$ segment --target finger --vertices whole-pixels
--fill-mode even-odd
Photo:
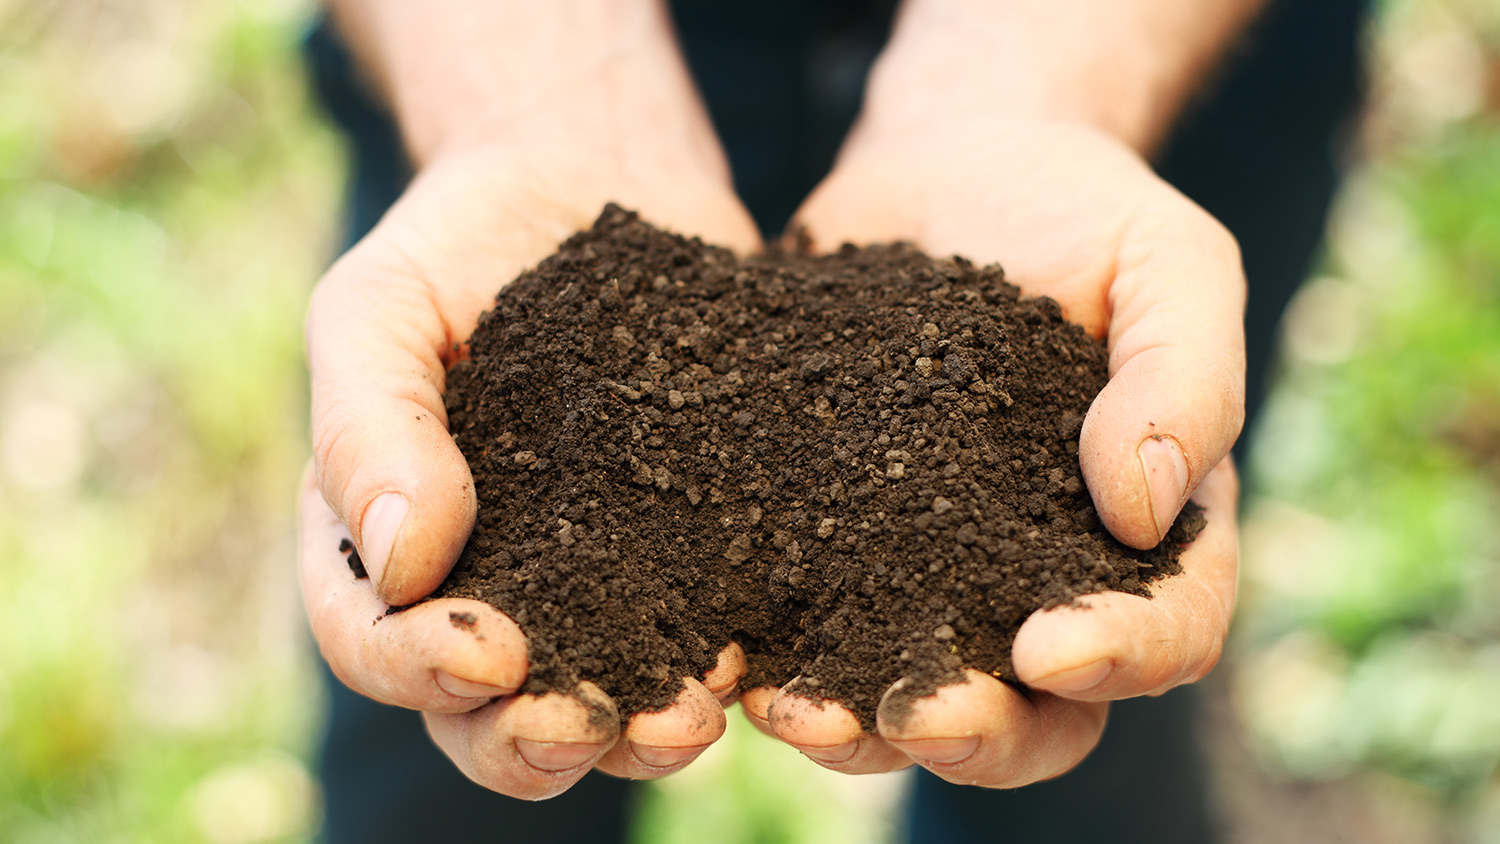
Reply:
[[[949,782],[1010,789],[1059,775],[1077,765],[1098,742],[1104,725],[1108,704],[1073,702],[1041,693],[1030,699],[987,674],[969,669],[964,682],[939,688],[936,694],[911,700],[901,693],[904,681],[899,681],[885,694],[877,714],[880,736],[911,759]]]
[[[1112,591],[1084,597],[1078,605],[1034,613],[1019,629],[1012,650],[1012,664],[1020,680],[1029,686],[1076,700],[1102,701],[1164,692],[1175,686],[1198,680],[1217,664],[1235,605],[1238,555],[1235,513],[1239,485],[1231,459],[1227,458],[1198,487],[1193,499],[1205,508],[1207,525],[1181,556],[1182,573],[1151,583],[1151,599]]]
[[[792,746],[817,763],[832,770],[853,774],[886,772],[906,767],[911,764],[906,755],[894,749],[878,735],[864,732],[855,716],[848,709],[831,700],[813,700],[792,691],[798,685],[795,679],[776,693],[769,706],[767,719],[774,735]]]
[[[775,739],[776,735],[769,722],[769,713],[770,705],[779,691],[777,687],[764,686],[741,691],[739,698],[740,706],[747,720],[758,730],[768,736]]]
[[[399,272],[381,241],[366,242],[341,259],[319,284],[312,297],[307,322],[307,346],[312,385],[312,420],[315,463],[323,496],[349,528],[378,595],[395,606],[412,603],[436,588],[451,567],[473,527],[476,501],[469,469],[448,432],[448,419],[442,400],[446,358],[456,341],[440,313],[429,285],[413,272]]]
[[[526,695],[504,698],[472,712],[457,714],[423,713],[430,737],[465,775],[478,784],[508,796],[537,801],[562,793],[584,776],[618,739],[618,712],[608,697],[590,683],[581,685],[577,697],[555,693],[539,696]]]
[[[486,603],[463,599],[445,599],[423,603],[399,613],[387,615],[388,606],[377,597],[368,579],[356,578],[338,545],[348,534],[320,496],[309,473],[305,475],[302,494],[301,579],[312,632],[335,675],[354,690],[382,702],[420,710],[462,712],[482,705],[497,696],[513,693],[525,680],[528,668],[525,636],[513,621]]]
[[[1108,292],[1110,379],[1087,414],[1080,439],[1080,465],[1102,521],[1117,539],[1136,548],[1152,548],[1163,538],[1191,491],[1230,450],[1243,425],[1245,356],[1243,332],[1245,285],[1237,244],[1226,229],[1175,192],[1148,206],[1128,228],[1116,257],[1117,272]]]
[[[684,767],[723,735],[728,722],[723,709],[713,694],[699,682],[689,678],[684,681],[684,688],[671,707],[659,712],[638,714],[631,719],[622,737],[598,762],[599,769],[611,775],[633,779],[655,779]]]
[[[731,641],[720,653],[716,665],[703,677],[702,684],[718,701],[723,709],[733,703],[739,692],[739,683],[748,671],[748,664],[744,650],[737,642]]]

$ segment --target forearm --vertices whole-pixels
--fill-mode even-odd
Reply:
[[[925,125],[937,127],[963,118],[1031,117],[1083,123],[1097,128],[1144,152],[1155,146],[1225,49],[1269,0],[906,0],[890,43],[871,78],[860,134],[882,136]]]
[[[524,150],[577,150],[579,155],[615,156],[627,167],[694,166],[723,171],[723,160],[680,55],[662,0],[549,0],[540,3],[509,0],[328,0],[333,16],[366,73],[388,103],[419,166],[443,151],[478,145],[506,146]]]

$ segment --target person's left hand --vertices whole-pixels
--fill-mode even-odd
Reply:
[[[1181,556],[1182,574],[1152,584],[1152,599],[1111,592],[1085,598],[1086,609],[1065,607],[1032,615],[1014,640],[1013,665],[1029,696],[979,671],[915,704],[907,719],[893,720],[882,704],[876,734],[862,733],[855,717],[841,706],[767,688],[746,691],[741,699],[750,720],[830,769],[863,774],[920,764],[952,782],[1010,788],[1061,774],[1081,761],[1102,735],[1108,700],[1160,693],[1203,677],[1218,660],[1236,598],[1236,472],[1226,456],[1243,424],[1243,276],[1235,241],[1218,222],[1158,178],[1134,151],[1099,131],[1070,123],[1016,120],[945,125],[882,140],[858,137],[795,218],[818,247],[906,240],[934,255],[961,255],[977,262],[999,262],[1024,293],[1056,298],[1065,316],[1109,343],[1110,381],[1094,402],[1082,430],[1079,460],[1101,520],[1119,540],[1140,549],[1156,545],[1190,495],[1206,509],[1207,527]]]

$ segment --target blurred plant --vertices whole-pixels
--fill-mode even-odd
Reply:
[[[1240,641],[1245,654],[1237,681],[1242,713],[1262,754],[1293,774],[1324,779],[1363,769],[1392,772],[1419,782],[1456,806],[1476,801],[1500,762],[1500,500],[1500,6],[1476,0],[1409,0],[1386,3],[1375,40],[1373,109],[1365,131],[1365,160],[1339,202],[1325,273],[1298,296],[1285,323],[1285,375],[1256,434],[1251,471],[1255,492],[1245,530],[1247,592]]]
[[[280,841],[306,838],[316,826],[315,792],[300,756],[313,726],[315,694],[293,581],[292,491],[305,453],[299,324],[308,286],[329,254],[341,171],[336,145],[308,108],[295,52],[308,2],[191,3],[186,0],[11,0],[0,9],[0,255],[0,647],[0,841]],[[237,810],[224,810],[229,792],[240,795]]]
[[[639,813],[634,839],[639,844],[693,844],[707,840],[723,844],[787,844],[814,841],[824,844],[873,844],[894,839],[896,806],[909,778],[905,772],[853,778],[819,768],[790,747],[759,734],[738,712],[732,712],[727,735],[684,771],[651,784]]]

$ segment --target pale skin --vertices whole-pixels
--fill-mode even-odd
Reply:
[[[357,692],[423,712],[432,738],[469,777],[496,791],[533,800],[562,792],[591,769],[649,779],[684,767],[724,731],[724,707],[738,697],[749,719],[829,768],[859,774],[920,764],[951,781],[1009,788],[1065,772],[1098,742],[1109,700],[1159,693],[1202,677],[1216,662],[1235,602],[1237,482],[1226,455],[1242,425],[1244,283],[1234,242],[1214,220],[1154,176],[1141,154],[1159,139],[1214,56],[1256,10],[1260,0],[909,1],[870,82],[866,107],[834,170],[797,215],[819,246],[906,239],[932,252],[1001,262],[1024,291],[1054,296],[1069,316],[1109,343],[1111,381],[1089,413],[1081,440],[1082,469],[1103,521],[1124,543],[1153,546],[1189,495],[1208,509],[1209,527],[1183,557],[1184,574],[1159,586],[1153,601],[1116,593],[1089,598],[1090,610],[1062,609],[1032,616],[1014,644],[1015,671],[1038,693],[1028,698],[983,673],[921,701],[900,725],[881,713],[877,733],[862,733],[851,713],[770,689],[739,690],[744,655],[731,645],[708,676],[688,679],[675,706],[611,728],[613,705],[597,688],[577,697],[516,695],[527,673],[524,635],[506,616],[482,603],[444,598],[386,618],[384,608],[420,600],[445,577],[473,525],[476,504],[468,468],[448,437],[441,395],[445,368],[500,284],[546,255],[613,199],[655,223],[748,253],[759,246],[657,0],[560,0],[543,4],[350,0],[331,4],[363,65],[401,123],[419,175],[395,208],[319,282],[308,315],[315,462],[303,492],[302,580],[313,631],[334,672]],[[372,577],[354,581],[336,546],[352,536]],[[450,623],[449,612],[473,613],[474,629]]]

